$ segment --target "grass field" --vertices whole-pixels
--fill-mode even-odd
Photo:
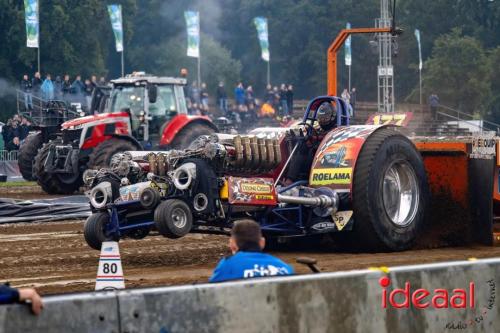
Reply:
[[[29,186],[35,186],[38,184],[34,181],[12,181],[8,182],[0,182],[0,187],[12,187]]]

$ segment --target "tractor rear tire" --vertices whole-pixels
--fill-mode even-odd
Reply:
[[[43,137],[41,132],[37,132],[28,135],[21,146],[19,150],[18,159],[18,163],[19,169],[24,179],[28,181],[32,181],[36,179],[33,170],[33,161],[34,161],[39,149],[43,146]]]
[[[216,132],[213,128],[208,125],[204,124],[198,124],[194,123],[189,125],[184,128],[178,133],[177,133],[169,146],[173,149],[183,149],[188,148],[191,143],[195,141],[199,137],[205,135],[210,135]]]
[[[413,245],[424,225],[426,211],[428,206],[429,192],[426,173],[422,157],[414,145],[408,138],[391,128],[384,128],[378,130],[369,137],[363,146],[357,160],[353,178],[353,190],[352,194],[354,215],[353,238],[350,243],[365,250],[376,251],[400,251],[408,249]],[[348,235],[341,232],[336,236],[341,237]]]
[[[117,153],[125,151],[133,151],[138,150],[138,147],[131,142],[124,139],[116,138],[112,138],[99,144],[92,152],[89,157],[88,167],[98,169],[102,167],[108,167],[112,157]]]
[[[72,194],[79,189],[82,183],[82,179],[80,174],[76,175],[71,175],[68,177],[58,174],[48,173],[45,169],[45,165],[51,145],[52,147],[56,142],[48,142],[43,145],[36,155],[33,167],[33,171],[38,183],[47,194]]]
[[[84,236],[85,240],[90,247],[96,250],[101,250],[102,243],[108,240],[105,235],[105,227],[106,223],[108,223],[110,218],[108,213],[102,212],[97,212],[88,217],[84,225]]]
[[[170,199],[161,203],[156,209],[154,213],[154,219],[157,229],[163,237],[172,238],[179,238],[188,234],[191,229],[193,221],[192,213],[188,205],[184,201],[177,199]]]

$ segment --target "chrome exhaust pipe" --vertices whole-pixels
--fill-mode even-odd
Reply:
[[[325,195],[321,195],[313,197],[301,197],[293,196],[278,194],[278,201],[284,203],[299,204],[316,207],[334,207],[338,206],[338,196],[332,197]]]
[[[110,182],[102,182],[92,189],[89,196],[90,202],[93,207],[97,209],[105,208],[106,204],[111,203],[112,197],[112,186]]]
[[[180,190],[184,190],[188,189],[192,182],[196,177],[196,165],[190,162],[182,165],[173,171],[172,178],[174,184],[176,188]]]

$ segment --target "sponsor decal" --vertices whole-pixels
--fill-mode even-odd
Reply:
[[[375,128],[372,126],[350,126],[341,128],[337,131],[332,131],[324,141],[321,146],[318,152],[321,153],[330,148],[334,144],[344,141],[343,144],[344,144],[351,139],[362,139],[363,141],[373,132]]]
[[[273,180],[272,178],[249,178],[229,177],[228,182],[228,200],[230,204],[265,205],[275,205],[277,201],[275,191]]]
[[[246,183],[241,183],[241,188],[242,192],[246,193],[263,194],[268,194],[272,193],[272,188],[271,186],[266,184]]]
[[[345,161],[346,151],[346,146],[342,146],[336,150],[330,151],[325,152],[321,157],[320,164],[325,167],[345,167],[349,166],[347,162]]]
[[[335,224],[331,222],[319,222],[321,223],[314,224],[311,228],[318,231],[324,231],[330,229],[335,229]]]
[[[338,230],[341,231],[348,223],[350,219],[353,214],[353,211],[339,211],[332,215],[332,218]]]
[[[492,159],[495,154],[496,148],[496,140],[493,133],[490,135],[483,135],[474,137],[472,143],[472,148],[470,158],[477,159]]]
[[[326,168],[324,169],[313,169],[311,177],[311,184],[314,185],[345,184],[351,184],[352,176],[352,168]]]

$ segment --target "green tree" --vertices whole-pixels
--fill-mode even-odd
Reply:
[[[491,51],[489,58],[489,65],[488,63],[489,74],[488,76],[490,85],[491,97],[488,104],[488,109],[487,118],[496,123],[500,123],[500,46]]]
[[[431,58],[425,64],[424,80],[423,78],[425,95],[432,93],[438,93],[441,103],[470,113],[477,112],[484,112],[486,107],[485,103],[490,94],[490,86],[488,80],[488,60],[484,50],[480,42],[472,37],[463,36],[460,30],[455,29],[450,33],[442,36],[436,39],[433,49]]]
[[[182,36],[166,41],[161,42],[146,49],[135,49],[130,55],[130,60],[134,68],[159,75],[178,76],[181,68],[187,68],[189,73],[189,78],[190,82],[195,81],[197,76],[197,59],[186,57],[186,36]],[[230,52],[208,35],[202,34],[200,44],[202,82],[206,82],[212,94],[214,93],[219,81],[224,81],[229,87],[235,82],[240,79],[241,66],[240,62],[231,58]]]

